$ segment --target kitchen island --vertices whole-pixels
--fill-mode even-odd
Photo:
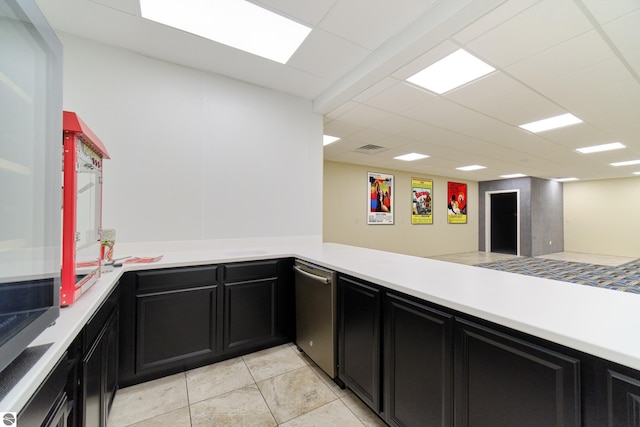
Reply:
[[[62,309],[58,321],[34,341],[33,345],[51,344],[47,351],[1,402],[0,411],[20,411],[47,376],[98,308],[107,298],[124,273],[131,271],[289,258],[299,258],[337,271],[342,275],[427,303],[438,308],[478,319],[619,365],[640,372],[640,340],[636,339],[640,326],[640,296],[614,291],[421,258],[374,250],[329,243],[283,242],[264,241],[245,246],[236,242],[234,246],[202,243],[192,246],[185,244],[156,244],[131,246],[121,245],[119,254],[136,256],[163,255],[161,260],[152,264],[128,264],[103,275],[100,280],[73,305]]]

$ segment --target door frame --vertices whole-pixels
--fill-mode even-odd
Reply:
[[[516,193],[516,213],[517,217],[516,226],[517,227],[516,234],[516,255],[520,256],[521,252],[520,247],[521,238],[520,233],[520,221],[521,217],[520,212],[520,189],[510,189],[506,190],[500,190],[486,191],[485,194],[485,253],[491,253],[491,194],[510,193]]]

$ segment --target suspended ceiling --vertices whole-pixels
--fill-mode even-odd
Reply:
[[[285,66],[141,18],[138,0],[37,0],[40,8],[56,30],[128,49],[150,57],[228,76],[311,100],[315,111],[324,115],[325,132],[343,139],[324,148],[325,160],[415,172],[424,176],[435,175],[478,181],[498,179],[500,175],[518,173],[543,178],[575,177],[582,180],[634,177],[640,166],[612,167],[611,162],[640,159],[640,3],[636,0],[393,0],[255,0],[257,4],[311,27],[313,31]],[[443,95],[436,95],[405,82],[406,78],[461,47],[496,68],[493,74]],[[580,118],[585,123],[537,134],[518,129],[518,125],[568,112]],[[575,148],[620,141],[626,149],[586,155],[575,152]],[[405,163],[392,157],[411,152],[427,154],[429,158]],[[475,164],[487,168],[465,173],[455,168]],[[366,144],[381,147],[374,150],[361,150]]]

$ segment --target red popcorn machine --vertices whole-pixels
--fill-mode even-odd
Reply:
[[[102,142],[74,112],[63,111],[63,160],[62,259],[60,302],[61,306],[71,305],[88,289],[97,281],[101,273],[102,182],[103,160],[110,158]]]

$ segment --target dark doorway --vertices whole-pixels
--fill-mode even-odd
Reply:
[[[517,255],[517,192],[509,192],[507,193],[499,193],[491,194],[491,252]]]

